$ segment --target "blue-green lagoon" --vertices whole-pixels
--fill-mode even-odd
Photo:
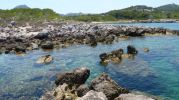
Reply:
[[[52,51],[35,50],[33,51],[27,52],[27,54],[23,56],[12,55],[10,54],[6,55],[4,54],[0,55],[0,100],[38,100],[41,95],[47,91],[52,89],[54,85],[55,76],[57,73],[71,70],[81,66],[86,66],[91,70],[91,74],[88,82],[101,73],[104,72],[108,73],[117,83],[126,88],[147,93],[165,98],[167,100],[179,100],[179,40],[179,36],[149,36],[147,37],[134,37],[127,40],[123,40],[117,41],[112,44],[108,45],[103,44],[99,44],[95,47],[92,47],[84,45],[73,45],[67,48],[60,49],[56,49]],[[129,45],[134,45],[137,49],[139,53],[133,60],[125,59],[119,64],[110,64],[105,67],[99,64],[99,56],[101,53],[108,52],[121,48],[125,49]],[[35,63],[38,58],[48,54],[54,56],[54,61],[49,64],[40,66]],[[144,52],[144,48],[149,48],[151,52]]]

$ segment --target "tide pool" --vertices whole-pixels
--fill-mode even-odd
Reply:
[[[52,89],[54,85],[55,76],[57,73],[71,70],[81,66],[86,66],[91,70],[91,74],[89,79],[87,83],[101,73],[104,72],[108,73],[116,82],[122,86],[131,90],[136,90],[163,97],[167,100],[178,100],[179,98],[179,63],[179,36],[151,36],[147,37],[135,38],[131,38],[128,40],[121,40],[110,45],[98,44],[97,48],[84,45],[74,45],[70,47],[62,49],[50,51],[45,51],[39,50],[28,52],[25,56],[7,55],[4,54],[0,55],[0,100],[37,100],[44,93],[48,90]],[[120,64],[110,64],[105,67],[100,65],[99,62],[100,61],[99,56],[101,53],[108,52],[121,48],[122,48],[126,51],[126,47],[129,45],[134,45],[139,52],[135,59],[133,60],[124,59]],[[36,60],[40,57],[49,54],[53,56],[54,60],[51,64],[45,65],[40,66],[35,64]],[[142,50],[146,47],[151,51],[147,53]]]

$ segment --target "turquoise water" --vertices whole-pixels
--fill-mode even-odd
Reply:
[[[80,66],[87,66],[91,71],[91,75],[88,82],[95,77],[101,73],[104,72],[108,73],[116,82],[122,86],[132,90],[136,90],[160,96],[167,98],[166,100],[179,100],[179,45],[179,36],[155,36],[157,37],[150,36],[152,37],[138,38],[131,38],[128,40],[122,40],[118,42],[115,42],[111,45],[106,45],[100,44],[96,47],[91,47],[83,45],[74,45],[70,47],[62,49],[50,51],[42,51],[40,50],[29,52],[24,56],[8,55],[0,55],[0,100],[36,100],[46,91],[50,89],[54,86],[54,81],[56,73],[62,72],[66,71],[71,70]],[[99,65],[99,54],[121,48],[125,49],[129,44],[134,46],[138,49],[139,53],[134,60],[130,60],[124,59],[121,64],[110,64],[106,67]],[[39,56],[49,54],[54,57],[54,61],[50,64],[40,66],[35,64],[35,63]],[[147,53],[142,50],[147,46],[151,51]]]
[[[165,28],[175,30],[179,30],[179,23],[124,23],[120,24],[118,23],[113,24],[116,25],[123,25],[136,26],[143,26],[152,27]]]

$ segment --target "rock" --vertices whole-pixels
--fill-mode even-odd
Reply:
[[[124,52],[123,49],[117,49],[119,50],[115,50],[111,52],[114,58],[115,57],[121,58],[121,57]]]
[[[69,84],[64,83],[63,85],[59,85],[55,90],[47,93],[39,99],[42,100],[76,100],[77,96],[77,94],[76,96],[74,89],[75,91],[75,88],[68,85]]]
[[[53,57],[50,55],[47,55],[40,57],[37,61],[36,63],[39,64],[48,64],[52,62],[53,61]]]
[[[128,45],[127,48],[127,54],[137,54],[138,52],[134,46],[130,45]]]
[[[80,98],[77,98],[77,100],[108,100],[105,95],[105,94],[101,92],[97,92],[93,90],[92,90],[87,93],[87,94]]]
[[[38,49],[38,45],[35,43],[31,43],[32,47],[33,50]]]
[[[71,83],[72,85],[75,84],[80,85],[85,83],[88,78],[90,74],[90,70],[84,67],[80,68],[78,68],[72,71],[73,72],[59,73],[57,76],[57,80],[56,78],[55,83],[58,87],[58,85],[63,85],[61,84],[66,83],[70,85]]]
[[[96,91],[99,92],[103,92],[109,100],[112,100],[117,97],[121,94],[125,93],[129,93],[129,92],[128,90],[123,88],[119,86],[118,85],[115,81],[110,78],[107,74],[104,73],[102,74],[98,77],[93,80],[92,80],[91,84],[91,88]]]
[[[83,84],[84,85],[80,85],[76,90],[78,96],[81,97],[85,95],[88,91],[90,91],[89,87],[87,85]]]
[[[40,40],[48,38],[49,32],[40,32],[42,33],[38,33],[34,38],[36,39],[40,39]]]
[[[149,52],[150,51],[149,48],[144,48],[144,52]]]
[[[110,44],[114,41],[115,37],[114,35],[110,35],[105,38],[105,42]]]
[[[155,100],[155,99],[148,97],[144,95],[140,95],[129,93],[128,94],[124,94],[118,95],[120,96],[114,99],[115,100]]]
[[[106,61],[104,60],[108,59],[108,57],[107,53],[103,53],[99,55],[99,56],[101,60],[102,61]]]
[[[16,48],[15,46],[15,51],[16,53],[23,52],[23,53],[26,52],[26,48],[21,46],[17,46]]]
[[[52,42],[48,41],[47,41],[41,45],[41,48],[44,49],[53,49],[54,46]]]

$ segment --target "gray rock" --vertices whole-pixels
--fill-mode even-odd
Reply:
[[[83,68],[78,68],[72,71],[73,72],[59,73],[57,76],[57,80],[56,78],[55,83],[58,87],[58,85],[63,85],[61,84],[66,83],[70,85],[71,83],[72,85],[75,84],[80,85],[85,83],[88,78],[90,74],[90,70],[85,67],[81,67]]]
[[[78,96],[81,97],[85,95],[88,91],[90,91],[89,87],[87,85],[83,84],[84,85],[80,85],[76,90]]]
[[[77,100],[108,100],[104,93],[100,92],[97,92],[92,90],[87,93],[87,94],[80,98],[77,98]]]
[[[41,44],[41,48],[44,49],[53,49],[54,47],[53,43],[50,41],[46,41],[46,42]]]
[[[128,90],[121,87],[113,80],[106,74],[104,73],[102,74],[98,77],[93,80],[92,80],[91,84],[91,88],[96,91],[99,92],[103,92],[109,100],[112,100],[120,95],[121,94],[130,92]]]

